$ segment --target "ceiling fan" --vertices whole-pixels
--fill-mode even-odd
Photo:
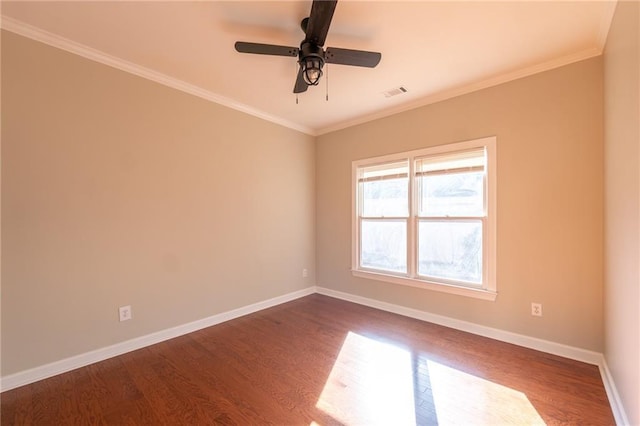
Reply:
[[[323,48],[334,12],[337,4],[337,0],[333,1],[321,0],[313,0],[310,16],[302,20],[301,25],[302,29],[305,33],[305,37],[299,48],[267,44],[244,42],[239,41],[235,43],[235,48],[238,52],[267,55],[298,57],[299,68],[293,92],[297,94],[307,91],[308,86],[317,85],[323,73],[322,69],[325,63],[330,63],[373,68],[380,62],[381,54],[377,52],[373,52],[329,47],[325,51]]]

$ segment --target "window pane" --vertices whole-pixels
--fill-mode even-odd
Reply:
[[[408,214],[408,177],[393,179],[368,181],[362,183],[362,189],[363,195],[362,200],[363,204],[362,209],[362,215],[366,217],[406,217]]]
[[[430,174],[419,177],[420,199],[420,216],[439,216],[443,217],[460,216],[484,216],[484,187],[483,183],[484,171],[477,172],[470,172],[447,174]]]
[[[419,236],[418,271],[419,275],[482,284],[482,221],[419,221]]]
[[[398,272],[406,273],[407,269],[407,228],[406,221],[387,221],[361,220],[361,254],[360,263],[362,267]]]

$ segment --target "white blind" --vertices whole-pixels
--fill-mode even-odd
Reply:
[[[473,148],[475,149],[442,154],[437,154],[419,158],[415,160],[416,174],[417,176],[432,174],[455,173],[474,171],[483,171],[485,167],[485,147]]]
[[[362,167],[358,169],[358,178],[359,182],[365,182],[379,180],[383,180],[404,178],[408,177],[408,161],[403,161],[401,162],[395,162]]]

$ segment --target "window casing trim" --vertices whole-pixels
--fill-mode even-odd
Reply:
[[[481,288],[475,288],[440,282],[435,283],[430,281],[419,279],[415,279],[400,275],[395,275],[384,273],[377,271],[369,271],[362,269],[358,270],[352,269],[352,275],[356,277],[403,285],[452,294],[491,301],[495,301],[497,297],[497,291],[485,290]]]
[[[494,301],[497,296],[496,275],[496,186],[496,136],[442,145],[400,153],[353,161],[352,168],[352,270],[353,276],[398,284],[481,299]],[[429,156],[471,149],[482,147],[486,150],[486,166],[484,187],[485,205],[485,216],[469,217],[469,219],[482,220],[483,224],[483,260],[483,283],[479,286],[444,279],[421,276],[417,274],[417,228],[419,220],[425,218],[418,215],[414,207],[418,193],[414,189],[416,177],[415,162],[420,157]],[[368,269],[360,265],[360,251],[359,210],[358,171],[359,167],[378,165],[394,161],[399,162],[407,159],[409,166],[409,217],[405,218],[407,222],[407,274]],[[429,220],[438,219],[430,216]]]

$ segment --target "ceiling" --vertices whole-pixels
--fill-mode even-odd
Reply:
[[[3,28],[237,109],[313,135],[321,134],[469,92],[601,54],[615,7],[615,1],[409,1],[342,1],[338,2],[325,46],[382,52],[382,59],[376,69],[330,65],[319,85],[296,97],[292,92],[297,69],[296,58],[243,54],[234,51],[234,42],[238,40],[298,47],[303,38],[300,21],[310,13],[311,1],[188,1],[158,2],[154,1],[64,2],[2,1]],[[408,92],[388,98],[383,93],[401,86]]]

